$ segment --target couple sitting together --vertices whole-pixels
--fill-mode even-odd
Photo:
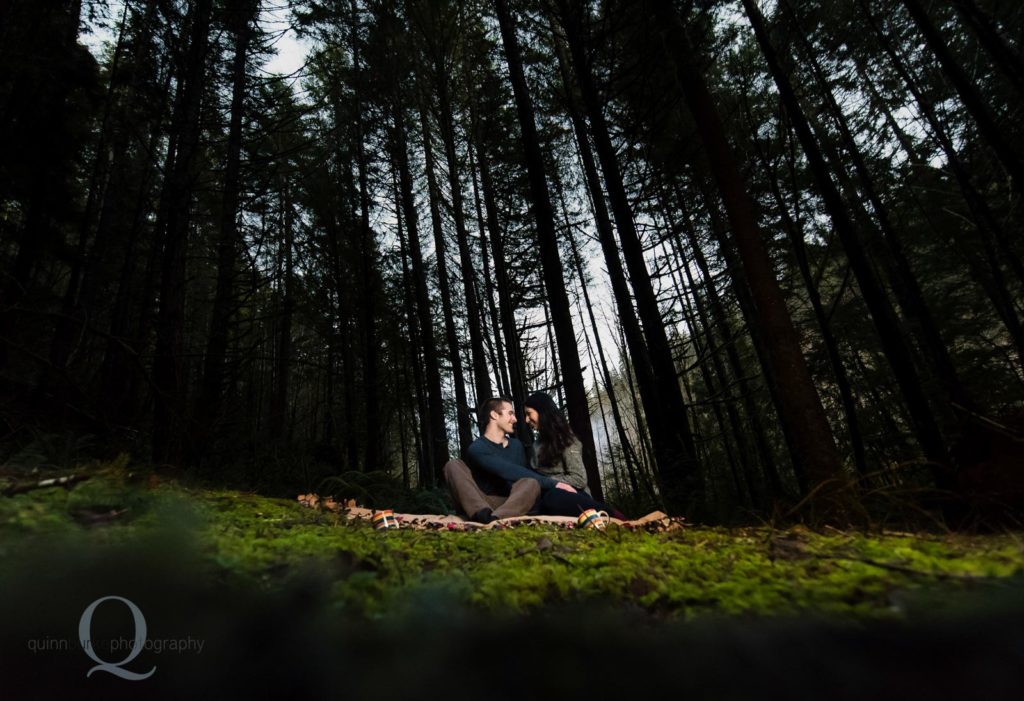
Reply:
[[[465,461],[457,459],[450,460],[444,467],[444,474],[459,510],[471,521],[486,523],[499,519],[530,514],[576,516],[588,509],[608,510],[605,505],[596,501],[586,492],[587,482],[580,453],[580,444],[550,396],[538,391],[524,402],[526,424],[540,432],[530,459],[522,442],[512,435],[517,419],[512,400],[495,397],[481,403],[478,410],[482,435],[467,447]]]

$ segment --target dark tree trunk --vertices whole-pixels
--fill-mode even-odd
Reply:
[[[751,0],[743,0],[744,6],[795,131],[808,160],[812,172],[856,278],[866,305],[878,330],[882,347],[901,389],[921,446],[928,459],[936,465],[949,466],[949,458],[942,435],[931,411],[909,348],[892,307],[866,253],[865,248],[836,187],[806,117],[800,108],[791,84],[782,69],[768,38],[763,16]]]
[[[681,215],[680,221],[687,238],[690,252],[704,282],[705,291],[713,325],[724,340],[723,345],[730,372],[736,384],[765,479],[755,480],[756,492],[755,497],[763,507],[771,507],[770,499],[781,497],[783,490],[778,466],[764,423],[762,412],[755,402],[755,388],[749,380],[736,343],[732,340],[738,332],[733,329],[726,303],[718,292],[709,264],[704,254],[683,194],[678,191],[677,200]],[[749,290],[730,242],[724,238],[724,227],[719,226],[719,214],[710,208],[718,204],[707,198],[712,229],[720,247],[743,317],[748,319],[753,317]],[[777,389],[767,374],[767,354],[763,349],[763,341],[755,328],[750,328],[751,336],[774,406],[778,406]],[[685,248],[687,244],[679,240],[678,247]],[[786,433],[787,447],[791,442]],[[787,427],[783,424],[784,434]]]
[[[254,27],[256,6],[250,4],[232,11],[230,17],[235,36],[234,53],[232,60],[232,90],[220,225],[220,233],[217,249],[217,279],[205,356],[202,384],[196,409],[198,437],[197,448],[201,458],[221,419],[225,372],[225,355],[227,348],[231,317],[235,302],[233,290],[238,240],[238,224],[241,182],[241,154],[243,142],[242,125],[247,87],[246,64]]]
[[[626,379],[636,432],[641,449],[643,460],[638,462],[638,473],[645,492],[650,496],[652,500],[657,499],[651,480],[650,469],[652,462],[652,448],[648,439],[648,432],[641,409],[641,403],[634,380],[634,366],[630,359],[630,354],[625,352],[627,344],[621,323],[618,328],[619,334],[619,347],[622,352],[622,358],[624,373]]]
[[[112,171],[112,163],[126,144],[127,130],[118,113],[124,109],[117,97],[115,89],[123,80],[121,66],[127,28],[128,3],[123,11],[110,68],[97,141],[90,173],[86,202],[78,227],[78,242],[62,304],[61,314],[51,343],[50,356],[51,372],[64,373],[74,352],[74,341],[88,325],[89,315],[94,311],[91,305],[85,303],[84,289],[87,282],[91,285],[98,276],[97,269],[104,261],[108,244],[107,236],[108,228],[100,227],[98,221],[102,215],[102,205],[106,199]],[[50,381],[45,376],[39,383],[45,387]]]
[[[626,434],[605,355],[586,282],[582,261],[575,237],[569,237],[574,267],[579,280],[584,303],[594,336],[594,344],[603,382],[613,416],[613,419],[627,465],[628,471],[634,493],[639,493],[639,488],[636,482],[636,458],[630,442]],[[610,436],[605,426],[605,432],[609,439],[609,455],[614,466],[614,458],[611,453],[610,446]],[[605,497],[594,494],[596,498],[601,499]],[[602,420],[604,420],[604,415],[602,410]]]
[[[922,338],[921,346],[947,391],[943,401],[945,409],[943,413],[952,418],[951,401],[967,407],[973,406],[964,389],[954,367],[944,340],[925,301],[923,293],[905,252],[901,239],[892,220],[888,206],[881,198],[860,148],[849,127],[847,120],[830,87],[813,50],[799,26],[795,26],[797,41],[812,72],[832,116],[861,185],[862,190],[873,210],[887,251],[884,259],[891,262],[890,279],[901,309],[920,331]],[[779,4],[796,20],[788,0]],[[835,165],[839,166],[838,156],[834,156]]]
[[[460,449],[460,454],[465,454],[465,449],[472,440],[471,417],[465,389],[465,380],[451,299],[450,280],[447,268],[446,249],[440,214],[440,194],[436,181],[431,133],[426,109],[421,103],[420,112],[429,203],[434,240],[439,290],[441,295],[445,332],[452,369],[456,403],[456,417]]]
[[[722,218],[719,202],[702,177],[694,180],[698,188],[708,217],[709,231],[717,244],[736,300],[756,355],[761,374],[777,415],[782,402],[778,382],[770,370],[769,353],[762,329],[755,323],[756,317],[754,301],[735,243],[727,235],[728,225]],[[725,347],[731,370],[737,382],[765,474],[765,499],[782,499],[785,492],[782,473],[770,441],[763,414],[755,402],[755,386],[747,380],[745,367],[735,343],[727,343]],[[674,190],[692,253],[705,282],[709,302],[715,322],[724,337],[733,338],[739,332],[733,330],[726,302],[718,291],[707,260],[702,250],[697,231],[693,226],[685,226],[689,219],[689,199],[677,182]],[[795,437],[791,435],[792,428],[788,423],[779,421],[783,436],[792,465],[798,461]],[[803,491],[807,490],[806,475],[801,471],[794,469],[794,473]]]
[[[403,300],[409,333],[409,362],[412,366],[412,377],[418,417],[416,433],[424,438],[423,442],[417,440],[418,483],[421,488],[435,486],[434,478],[440,468],[435,464],[431,432],[431,417],[424,389],[425,382],[424,364],[420,359],[425,356],[420,325],[419,310],[415,298],[413,276],[410,271],[408,248],[403,223],[403,206],[397,211],[397,230],[402,264]],[[399,410],[401,426],[403,473],[404,484],[408,487],[408,466],[404,437],[410,420],[405,413],[406,402],[399,402]],[[395,183],[395,197],[398,202],[404,202],[400,184]],[[404,384],[409,384],[407,363],[403,363]],[[410,232],[410,236],[416,232],[414,226]]]
[[[584,44],[584,10],[578,0],[560,0],[561,17],[576,78],[580,88],[602,172],[624,259],[633,291],[652,370],[656,379],[655,393],[660,411],[673,418],[665,426],[672,455],[666,457],[674,463],[667,466],[659,464],[659,474],[667,471],[678,474],[678,484],[674,488],[681,490],[692,505],[701,501],[701,470],[668,337],[644,258],[643,246],[637,233],[614,146],[603,113],[603,102],[594,83]],[[649,406],[646,411],[651,422]]]
[[[74,195],[70,185],[75,168],[74,159],[79,147],[72,137],[72,97],[88,89],[90,80],[73,74],[81,67],[78,56],[79,1],[56,3],[4,3],[0,25],[0,63],[4,68],[0,108],[0,128],[3,163],[0,172],[0,198],[4,203],[4,233],[11,232],[11,240],[0,241],[6,255],[15,252],[0,281],[0,370],[6,367],[10,347],[18,344],[20,323],[35,320],[21,316],[26,298],[30,297],[35,275],[62,243],[62,224],[68,220]],[[41,78],[47,79],[44,85],[33,84]]]
[[[544,314],[544,322],[543,327],[548,349],[548,353],[551,360],[551,366],[550,370],[553,378],[551,384],[556,389],[556,402],[564,406],[565,400],[562,384],[562,374],[559,365],[557,342],[552,331],[552,324],[549,304],[542,304],[541,308]],[[542,279],[540,297],[545,301],[548,297],[545,292]]]
[[[941,149],[959,185],[978,232],[985,263],[979,261],[966,242],[960,244],[975,279],[988,296],[1013,341],[1018,356],[1024,364],[1024,330],[1001,270],[1001,262],[1006,261],[1020,282],[1024,282],[1024,270],[1006,235],[1005,230],[971,181],[970,175],[949,135],[943,126],[931,103],[920,90],[890,41],[882,31],[866,3],[861,0],[860,7],[874,30],[880,45],[914,97],[922,114],[932,130],[933,137]]]
[[[532,101],[526,83],[513,21],[506,0],[495,0],[502,38],[512,83],[528,172],[530,197],[536,222],[543,277],[548,297],[561,363],[570,426],[581,443],[583,459],[589,481],[600,482],[586,391],[584,385],[577,344],[563,272],[552,208],[548,193],[544,161],[537,132]]]
[[[686,493],[685,462],[681,462],[681,456],[685,455],[685,447],[662,408],[657,380],[651,364],[648,347],[634,309],[609,213],[606,206],[596,164],[582,117],[577,107],[570,74],[562,51],[556,46],[566,95],[569,114],[573,127],[592,204],[596,227],[626,344],[636,376],[642,405],[647,418],[655,464],[664,498],[668,501],[668,493],[677,494],[673,499],[685,504],[684,509],[690,511],[697,502],[698,495]]]
[[[449,458],[448,438],[445,423],[440,368],[436,345],[426,273],[419,236],[418,219],[413,192],[413,183],[408,161],[407,133],[403,110],[396,101],[394,112],[394,142],[395,159],[398,167],[401,208],[408,233],[411,270],[417,319],[422,342],[427,400],[427,413],[425,422],[429,431],[423,442],[430,478],[427,483],[434,484],[439,479],[440,471]],[[421,476],[425,471],[421,465]]]
[[[578,280],[581,293],[576,299],[576,304],[581,320],[583,315],[580,303],[580,296],[582,296],[587,308],[590,322],[596,333],[596,326],[588,289],[587,280],[576,237],[572,230],[572,226],[567,217],[563,224],[568,234],[566,238],[569,243],[572,265]],[[565,190],[559,177],[556,173],[552,179],[556,190],[563,215],[567,214],[570,210],[565,198]],[[602,484],[590,485],[591,493],[599,500],[604,500]],[[606,367],[603,351],[599,336],[596,340],[602,367]],[[590,353],[590,344],[586,332],[586,325],[584,322],[583,329],[584,341]],[[595,385],[599,378],[595,370]]]
[[[781,191],[776,170],[768,160],[755,134],[754,139],[759,161],[769,176],[768,181],[777,206],[782,226],[790,242],[800,275],[819,329],[843,408],[855,467],[862,479],[868,473],[863,438],[851,384],[840,354],[834,334],[811,270],[807,255],[803,232],[791,215]],[[795,178],[795,165],[792,160],[793,154],[790,149],[790,175]],[[752,123],[748,100],[744,99],[748,122]]]
[[[754,473],[753,456],[730,388],[731,380],[722,361],[722,354],[707,307],[707,303],[702,299],[683,246],[677,237],[671,236],[680,266],[683,270],[686,280],[679,279],[675,286],[685,312],[689,305],[684,296],[687,290],[692,298],[693,312],[688,315],[687,325],[693,330],[692,337],[698,357],[697,361],[708,393],[708,399],[716,418],[733,475],[733,481],[737,496],[748,506],[752,506],[754,489],[752,485],[757,479]],[[724,404],[728,426],[723,419],[720,404]],[[737,462],[742,471],[743,479],[738,478]],[[708,286],[713,284],[711,280],[705,280]],[[735,452],[731,443],[735,441]]]
[[[341,223],[333,219],[326,229],[336,303],[335,310],[336,316],[331,325],[337,324],[337,345],[340,355],[343,405],[341,415],[343,425],[341,430],[343,462],[345,470],[356,470],[358,463],[358,446],[353,405],[355,388],[354,355],[352,350],[351,317],[351,304],[349,276],[343,265],[341,243]],[[338,158],[339,167],[346,160]],[[344,191],[344,181],[339,186]]]
[[[497,307],[488,281],[494,280],[491,269],[487,228],[493,224],[495,231],[497,227],[497,212],[494,213],[493,221],[485,219],[478,180],[478,169],[474,161],[475,146],[471,137],[467,145],[470,159],[469,168],[472,178],[475,211],[479,227],[480,243],[480,251],[484,283],[476,288],[483,297],[482,304],[489,320],[493,340],[491,364],[496,368],[500,395],[511,396],[511,391],[506,357]]]
[[[460,169],[455,146],[454,122],[450,100],[447,79],[441,67],[437,65],[436,70],[438,89],[439,124],[446,157],[452,212],[456,230],[456,239],[460,258],[462,283],[465,298],[476,399],[477,404],[490,397],[492,393],[483,342],[483,327],[476,292],[475,271],[469,246],[460,178]]]
[[[524,361],[514,315],[515,311],[510,294],[510,286],[502,236],[498,218],[498,212],[490,166],[490,160],[485,148],[482,136],[478,135],[478,161],[488,228],[490,232],[490,247],[497,289],[499,314],[501,326],[506,342],[511,397],[525,397],[526,393]],[[522,416],[518,415],[517,432],[523,441],[529,443],[529,430]],[[522,413],[521,406],[517,405],[517,415]]]
[[[362,294],[360,302],[363,339],[363,398],[365,409],[365,449],[362,470],[369,472],[379,469],[381,443],[379,370],[378,348],[379,340],[377,327],[379,285],[377,240],[370,224],[370,196],[368,178],[368,166],[364,140],[365,129],[363,112],[364,103],[358,89],[354,107],[355,122],[353,150],[356,156],[359,196],[360,267]],[[359,22],[359,10],[354,0],[351,5],[353,22],[350,38],[353,56],[353,67],[358,75],[363,71],[357,34]]]
[[[172,167],[167,171],[160,210],[163,221],[157,223],[157,231],[163,233],[163,249],[157,330],[157,341],[153,370],[153,384],[155,404],[153,431],[153,457],[156,462],[176,462],[182,459],[187,438],[186,400],[187,386],[184,353],[186,266],[190,207],[197,174],[201,108],[205,85],[205,74],[213,0],[195,0],[190,6],[190,34],[184,72],[180,77],[172,129],[176,142]]]
[[[148,341],[149,309],[152,305],[152,291],[159,247],[152,239],[147,221],[156,189],[157,163],[150,157],[145,162],[141,175],[133,182],[128,179],[126,169],[114,168],[114,187],[108,188],[108,196],[118,195],[125,197],[124,201],[114,198],[104,203],[100,227],[113,227],[114,211],[123,207],[130,210],[125,218],[124,252],[121,260],[108,329],[108,335],[100,371],[100,390],[105,417],[114,424],[122,424],[134,420],[136,412],[137,387],[144,371],[138,355]],[[137,264],[146,238],[150,240],[150,249],[145,267],[144,290],[140,293],[137,284]],[[162,132],[162,124],[155,120],[149,124],[150,132],[143,146],[147,153],[154,153]],[[137,324],[131,324],[135,308],[145,310]]]
[[[292,214],[292,204],[287,183],[282,185],[280,222],[283,229],[283,249],[280,254],[281,271],[280,275],[281,295],[280,318],[278,325],[274,370],[274,379],[269,416],[269,435],[272,443],[280,443],[285,438],[288,427],[289,388],[291,371],[292,325],[295,304],[294,295],[294,228]]]
[[[668,55],[675,57],[677,78],[708,155],[712,173],[718,185],[731,225],[735,242],[754,301],[755,322],[763,334],[769,370],[777,382],[780,420],[789,425],[797,458],[796,467],[806,475],[813,517],[842,520],[849,517],[851,497],[828,421],[801,351],[800,340],[788,311],[748,195],[713,99],[696,63],[693,51],[673,7],[668,0],[654,0],[653,5],[655,22],[662,28],[661,39]]]
[[[737,440],[743,434],[739,428],[738,415],[723,377],[719,373],[717,382],[712,370],[716,362],[721,365],[711,329],[708,325],[691,272],[682,251],[677,248],[676,253],[677,259],[672,278],[676,298],[688,328],[692,329],[690,339],[695,356],[693,364],[697,366],[704,389],[705,401],[714,417],[716,430],[714,434],[708,435],[700,430],[699,403],[695,400],[691,406],[694,412],[693,424],[704,438],[705,450],[709,455],[712,449],[711,442],[717,436],[721,443],[729,469],[733,503],[749,508],[752,504],[745,480],[750,473],[748,454]],[[705,482],[714,484],[715,477],[709,469],[705,476]],[[680,269],[685,270],[686,281],[678,275]],[[705,462],[710,465],[716,464],[705,456]],[[723,416],[723,404],[727,411]],[[691,392],[690,397],[697,396]]]

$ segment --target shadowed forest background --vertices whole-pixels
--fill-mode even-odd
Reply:
[[[0,8],[0,453],[7,463],[63,463],[124,452],[216,481],[282,495],[361,484],[357,472],[422,493],[442,487],[440,469],[477,434],[473,406],[484,397],[547,390],[562,404],[581,443],[594,495],[634,513],[657,506],[697,520],[728,522],[796,513],[838,521],[905,513],[976,522],[1009,517],[1024,503],[1024,214],[1021,207],[1024,7],[1012,0],[916,0],[676,2],[309,0],[274,5],[256,0],[125,0],[121,3],[11,0]],[[277,37],[264,31],[270,10],[286,15],[312,48],[302,71],[290,77],[263,71]],[[106,16],[115,29],[94,55],[84,44],[90,25]]]

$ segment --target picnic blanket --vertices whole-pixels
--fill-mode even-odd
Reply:
[[[545,524],[568,529],[577,528],[577,519],[573,517],[533,515],[505,518],[486,524],[476,523],[454,515],[394,513],[401,528],[420,530],[481,530],[500,529],[532,524]],[[375,510],[358,506],[354,500],[337,500],[311,493],[297,496],[298,501],[305,506],[337,513],[344,519],[355,521],[370,521]],[[610,524],[630,529],[641,529],[654,532],[683,528],[683,519],[669,516],[661,511],[654,511],[638,519],[630,520],[609,519]]]

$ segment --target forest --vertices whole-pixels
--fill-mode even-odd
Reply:
[[[1024,642],[1024,3],[1005,0],[7,0],[0,4],[0,696],[4,698],[623,698],[794,699],[1021,698]],[[541,457],[552,445],[530,397],[547,393],[574,434],[587,489],[617,517],[458,518],[446,467],[496,426]],[[492,396],[512,399],[502,415],[477,411]]]
[[[550,392],[568,415],[595,495],[638,514],[655,507],[706,524],[785,518],[837,523],[923,517],[951,524],[1016,523],[1024,494],[1024,251],[1021,207],[1024,8],[1009,0],[584,1],[158,0],[13,2],[0,9],[0,391],[4,460],[54,462],[117,454],[267,494],[293,496],[361,472],[420,494],[444,488],[440,468],[478,435],[474,406],[486,397]],[[301,69],[287,76],[264,70],[285,30],[310,47]]]

